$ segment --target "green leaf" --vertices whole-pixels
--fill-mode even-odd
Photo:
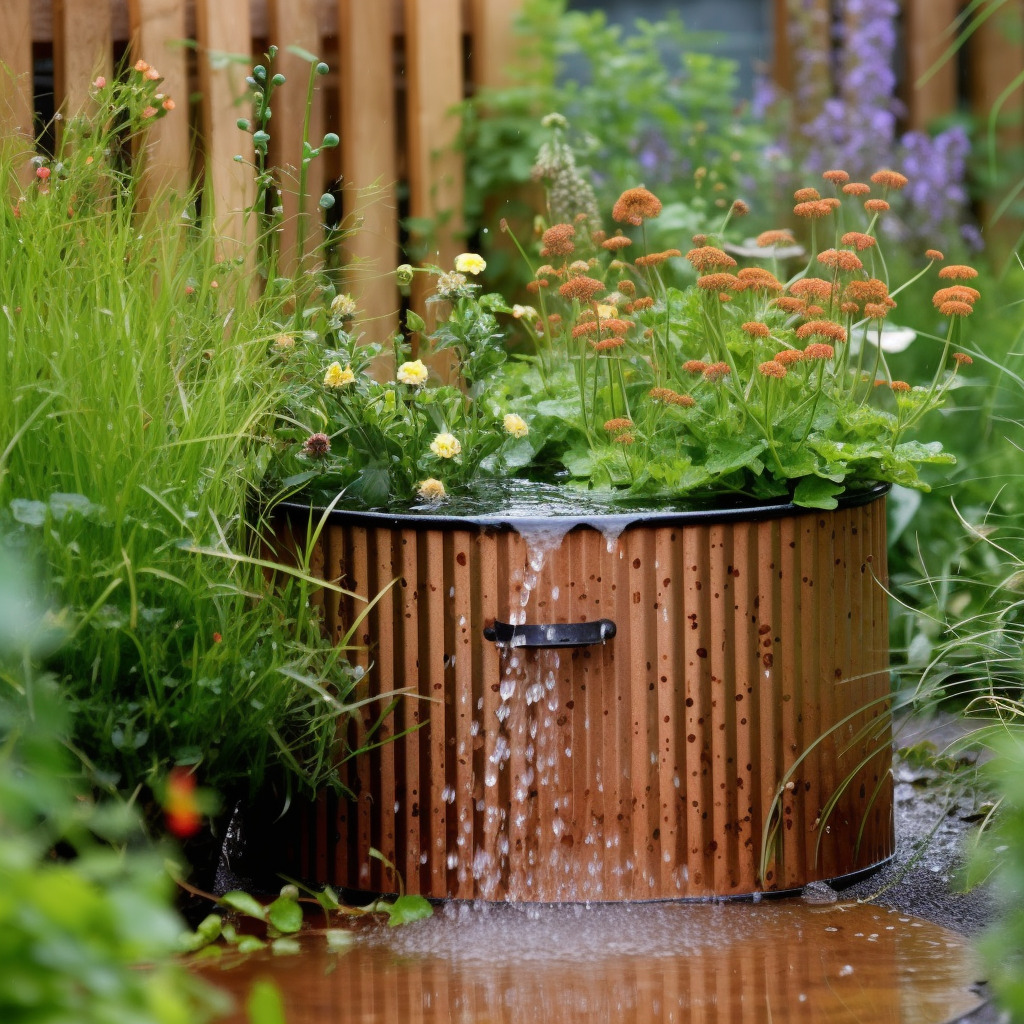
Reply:
[[[297,939],[293,937],[284,937],[274,940],[271,944],[271,950],[276,955],[298,955],[301,951],[301,945]]]
[[[301,907],[295,899],[284,896],[280,896],[271,903],[267,909],[267,917],[270,923],[282,933],[289,934],[300,930],[303,920],[303,915]]]
[[[591,449],[573,448],[563,454],[561,460],[563,464],[573,477],[586,478],[592,476],[598,460],[596,455]]]
[[[745,440],[720,439],[715,441],[709,448],[705,468],[710,475],[715,476],[725,475],[740,469],[749,469],[757,475],[763,470],[763,464],[758,456],[767,448],[767,441],[762,440],[752,443]]]
[[[258,979],[253,985],[245,1007],[250,1024],[286,1024],[286,1020],[283,1002],[280,992],[274,983],[265,979]]]
[[[341,904],[337,894],[332,887],[325,885],[323,891],[315,894],[317,900],[321,907],[328,911],[336,910],[340,908]]]
[[[793,499],[794,504],[801,506],[825,509],[835,509],[838,504],[836,496],[842,493],[844,489],[843,485],[830,480],[815,476],[809,476],[800,480],[795,489]]]
[[[244,935],[237,939],[235,947],[239,953],[247,954],[259,951],[265,948],[267,944],[263,939],[253,935]]]
[[[389,917],[388,923],[389,927],[395,927],[430,917],[433,913],[433,908],[423,896],[415,894],[407,894],[399,897],[392,903],[387,906]]]
[[[266,920],[267,914],[266,908],[248,893],[241,891],[231,891],[222,896],[218,902],[223,905],[247,916],[260,920]]]
[[[194,932],[182,934],[180,941],[181,952],[195,952],[215,941],[221,935],[222,920],[220,915],[214,913],[209,915],[201,921]]]
[[[426,324],[423,318],[417,313],[411,309],[406,312],[406,326],[411,331],[421,333],[426,330]]]

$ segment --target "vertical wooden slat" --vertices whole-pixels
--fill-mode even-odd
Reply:
[[[109,2],[92,0],[53,0],[54,74],[56,101],[65,117],[73,116],[88,107],[90,84],[96,75],[112,76],[113,68],[111,11]]]
[[[129,21],[134,59],[143,59],[154,65],[163,77],[161,91],[174,101],[175,109],[151,126],[145,141],[144,197],[150,202],[161,191],[170,190],[180,195],[189,189],[191,164],[189,118],[189,90],[186,47],[178,44],[186,38],[185,6],[177,0],[129,0]]]
[[[248,0],[195,0],[196,34],[199,45],[199,76],[202,95],[202,115],[207,181],[206,198],[213,203],[215,223],[221,237],[222,258],[239,256],[251,248],[247,244],[254,225],[247,223],[245,212],[254,205],[255,187],[251,166],[252,146],[236,126],[237,118],[250,113],[246,107],[235,103],[245,92],[244,78],[249,72],[244,64],[230,60],[222,62],[217,56],[250,50],[251,35]],[[244,162],[236,162],[234,156],[241,153]]]
[[[396,187],[398,172],[394,60],[394,20],[390,2],[367,3],[356,0],[338,0],[339,84],[341,99],[341,149],[344,190],[343,207],[347,225],[358,229],[346,242],[348,261],[345,284],[357,301],[368,341],[383,340],[396,329],[399,297],[394,275],[399,259],[399,229]]]
[[[462,101],[464,92],[461,5],[458,0],[435,0],[429,5],[413,0],[405,0],[405,13],[407,108],[408,127],[407,154],[411,218],[429,218],[438,225],[427,259],[449,269],[461,245],[463,188],[463,161],[454,146],[458,131],[458,120],[453,108]]]
[[[32,77],[32,45],[30,0],[5,0],[0,6],[0,144],[30,148],[34,139]],[[23,183],[31,180],[32,170],[26,155],[20,177]]]
[[[788,0],[773,0],[773,45],[772,72],[774,80],[781,90],[787,93],[792,91],[794,83],[793,79],[792,52],[790,44]]]
[[[523,7],[523,0],[471,0],[470,7],[471,26],[470,63],[473,88],[507,86],[511,84],[510,70],[517,56],[517,40],[514,30],[515,21]]]
[[[905,99],[908,127],[917,130],[926,129],[934,120],[955,110],[957,99],[957,63],[955,55],[943,61],[943,55],[952,40],[949,30],[961,7],[960,0],[904,0],[906,80],[907,85]]]
[[[311,70],[308,61],[288,51],[289,46],[298,46],[319,57],[321,44],[315,0],[268,0],[269,40],[279,48],[273,70],[284,75],[287,82],[273,95],[270,153],[272,163],[278,169],[284,215],[279,238],[279,273],[289,277],[297,268],[301,257],[297,249],[300,217],[306,219],[304,251],[308,252],[321,241],[316,213],[318,200],[323,191],[323,157],[310,163],[307,192],[300,209],[298,196],[308,81]],[[315,94],[309,122],[310,144],[316,148],[320,145],[324,132],[322,93],[318,88]]]
[[[1002,94],[1024,67],[1024,6],[1016,1],[1002,6],[981,23],[968,42],[972,113],[988,128],[990,115],[1003,98]],[[1001,153],[1017,150],[1024,138],[1023,103],[1019,84],[1000,105],[995,128],[997,151]],[[981,217],[988,245],[997,258],[1006,257],[1021,233],[1021,220],[1004,215],[993,224],[994,205],[1004,197],[1000,194],[981,203]],[[1016,185],[1014,177],[1007,185]]]

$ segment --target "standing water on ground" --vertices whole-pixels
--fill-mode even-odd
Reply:
[[[939,927],[890,910],[850,903],[812,904],[800,899],[757,903],[548,905],[524,906],[448,903],[432,918],[393,930],[378,924],[355,929],[353,945],[341,952],[329,952],[323,936],[306,934],[300,956],[274,956],[267,951],[224,967],[204,966],[204,974],[236,996],[241,1007],[254,980],[269,976],[280,988],[289,1024],[372,1022],[376,1024],[578,1024],[687,1024],[822,1022],[833,1024],[943,1024],[977,1008],[982,1000],[970,988],[977,978],[965,939]]]

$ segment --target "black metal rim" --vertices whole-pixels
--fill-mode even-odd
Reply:
[[[583,526],[613,533],[628,527],[706,525],[742,521],[760,521],[792,516],[823,515],[826,510],[795,505],[791,502],[757,503],[724,507],[710,507],[683,511],[662,511],[653,502],[650,508],[632,510],[628,513],[564,515],[517,517],[501,513],[461,516],[430,512],[402,512],[351,510],[338,505],[330,509],[299,500],[290,500],[275,504],[274,509],[326,518],[329,523],[424,530],[431,529],[463,529],[537,531],[554,528],[566,532]],[[845,493],[838,497],[838,510],[864,506],[884,497],[892,487],[889,483],[880,483]]]

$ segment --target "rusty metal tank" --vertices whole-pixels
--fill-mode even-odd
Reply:
[[[540,901],[585,901],[725,897],[786,890],[863,873],[894,853],[886,584],[885,486],[845,497],[831,512],[784,505],[677,512],[635,512],[597,517],[411,514],[330,511],[316,544],[314,572],[366,597],[388,588],[359,625],[355,657],[367,668],[361,696],[405,690],[373,735],[389,741],[344,766],[354,801],[324,795],[290,840],[296,871],[308,879],[361,890],[396,891],[397,881],[380,854],[401,874],[406,891],[434,898]],[[319,595],[326,629],[339,638],[365,606],[326,590]],[[277,535],[287,548],[320,520],[322,509],[280,508]],[[350,740],[359,744],[388,705],[367,704]]]

